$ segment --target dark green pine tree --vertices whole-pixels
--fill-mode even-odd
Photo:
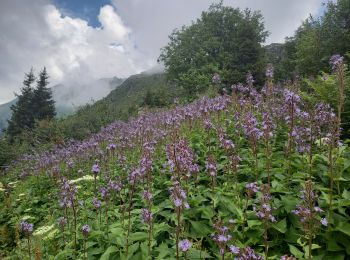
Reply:
[[[52,96],[52,91],[51,89],[47,87],[49,83],[48,80],[49,76],[48,75],[45,66],[44,68],[40,73],[37,82],[37,86],[34,92],[33,101],[32,99],[34,110],[34,117],[36,120],[51,119],[55,117],[56,113],[55,107],[55,103]]]
[[[23,86],[21,89],[21,94],[16,94],[18,100],[15,104],[11,106],[12,114],[11,118],[8,121],[8,127],[6,131],[12,142],[13,138],[21,133],[25,129],[30,129],[34,127],[34,112],[32,100],[34,95],[34,91],[31,85],[35,82],[35,78],[32,67],[29,73],[25,74],[25,78],[23,82]]]

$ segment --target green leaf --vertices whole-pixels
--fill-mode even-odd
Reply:
[[[118,228],[118,227],[116,228],[112,228],[110,231],[113,236],[119,236],[117,237],[121,236],[124,236],[124,230],[122,228]]]
[[[141,243],[140,246],[141,251],[142,259],[147,259],[148,255],[148,242],[144,241],[146,242]]]
[[[159,252],[159,256],[158,254],[157,259],[162,260],[162,259],[166,259],[166,256],[170,255],[172,251],[168,247],[166,243],[163,243],[155,249],[157,250],[155,251]]]
[[[345,234],[350,237],[350,223],[342,222],[341,221],[337,227],[336,226],[336,230],[337,230]]]
[[[336,241],[333,239],[331,238],[333,237],[329,237],[327,240],[327,251],[342,251],[343,249],[342,247],[338,245]]]
[[[60,252],[60,253],[56,255],[54,259],[57,260],[66,260],[68,258],[73,257],[74,251],[73,249],[67,249]]]
[[[187,253],[187,258],[190,259],[207,259],[212,258],[206,251],[202,251],[194,248],[190,248]]]
[[[206,236],[212,232],[211,228],[204,222],[202,221],[190,221],[191,225],[191,229],[195,232],[191,232],[192,235],[194,233],[195,235],[202,236],[202,237]]]
[[[129,251],[128,249],[129,256],[133,255],[134,253],[138,251],[139,247],[139,243],[134,243],[136,244],[133,244],[129,246]]]
[[[272,227],[281,233],[285,233],[287,230],[287,225],[285,217],[284,219],[278,222],[279,223],[274,223],[273,222]]]
[[[155,237],[156,236],[161,232],[170,232],[171,228],[167,223],[163,222],[161,223],[154,223],[153,229],[153,233]]]
[[[87,249],[95,245],[96,244],[98,243],[94,241],[88,241],[86,244],[86,249]]]
[[[302,259],[304,254],[296,247],[293,245],[289,244],[289,249],[292,254],[298,258],[296,259]]]
[[[350,191],[349,191],[345,189],[344,190],[342,194],[342,197],[345,199],[350,200]]]
[[[148,234],[145,232],[134,232],[136,233],[132,233],[129,238],[130,238],[130,241],[143,241],[148,239]]]
[[[104,251],[105,250],[101,247],[94,247],[96,248],[91,248],[86,251],[91,255],[98,255],[103,253]]]
[[[283,201],[284,210],[289,213],[290,211],[291,213],[291,210],[295,209],[295,207],[299,202],[297,198],[290,196],[282,196],[281,199],[282,203]]]
[[[247,220],[248,227],[250,227],[250,228],[255,226],[259,226],[263,224],[262,223],[260,220]]]
[[[105,252],[103,254],[100,259],[101,260],[108,260],[110,259],[110,255],[113,253],[117,252],[118,250],[119,249],[115,246],[109,246]]]

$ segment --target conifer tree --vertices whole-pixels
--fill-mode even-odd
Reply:
[[[23,82],[23,86],[21,89],[21,94],[16,94],[18,100],[15,105],[11,105],[12,115],[8,123],[7,133],[12,141],[15,136],[20,134],[24,129],[29,129],[33,128],[34,124],[34,113],[32,99],[33,99],[34,91],[31,85],[35,82],[35,78],[34,73],[32,67],[29,73],[25,74],[25,78]]]
[[[51,89],[47,87],[49,83],[48,80],[49,76],[48,75],[45,66],[44,68],[40,73],[37,82],[37,86],[35,90],[34,91],[33,99],[32,101],[34,109],[34,119],[37,120],[50,119],[54,118],[56,114],[55,107],[55,103],[52,97],[52,91]]]

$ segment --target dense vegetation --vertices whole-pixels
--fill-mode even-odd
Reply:
[[[349,21],[350,13],[349,0],[340,0],[336,2],[329,2],[324,8],[325,12],[322,16],[316,18],[310,17],[302,24],[293,37],[288,38],[284,44],[273,44],[263,47],[261,45],[267,34],[264,29],[261,14],[247,10],[243,11],[224,6],[220,3],[211,6],[208,11],[203,12],[200,18],[191,25],[176,31],[171,35],[169,44],[163,48],[160,58],[166,67],[167,73],[154,75],[136,75],[127,80],[123,86],[115,90],[106,98],[94,104],[89,104],[79,109],[76,114],[63,119],[37,122],[34,129],[28,127],[28,131],[20,129],[21,135],[13,141],[10,136],[0,136],[0,165],[7,165],[19,155],[32,150],[46,149],[54,144],[65,142],[73,138],[82,140],[92,133],[96,133],[101,127],[118,119],[125,120],[146,107],[156,107],[169,106],[176,96],[182,101],[192,101],[207,92],[209,87],[212,94],[217,92],[219,86],[224,86],[229,88],[230,84],[242,81],[246,72],[251,69],[259,89],[263,84],[262,70],[269,62],[274,65],[275,71],[274,79],[278,82],[282,82],[288,79],[299,79],[304,93],[315,93],[315,86],[321,90],[322,96],[318,90],[317,97],[336,108],[325,94],[325,90],[334,89],[337,82],[329,75],[330,69],[328,62],[329,57],[336,52],[346,57],[349,50]],[[342,119],[345,137],[349,131],[350,107],[347,103],[342,114]],[[212,84],[212,77],[216,72],[220,75],[219,81],[222,85]],[[315,41],[321,50],[315,53]],[[346,64],[349,59],[343,60]],[[326,78],[330,80],[319,80]]]
[[[329,65],[328,60],[333,54],[338,53],[344,56],[350,53],[350,47],[349,43],[350,37],[350,1],[346,0],[339,0],[335,1],[329,1],[324,8],[324,14],[318,17],[311,16],[302,23],[293,36],[287,38],[285,43],[281,45],[275,44],[269,47],[275,47],[273,53],[278,55],[273,55],[268,58],[273,62],[276,70],[276,78],[284,80],[289,79],[297,75],[302,76],[314,76],[318,75],[320,71],[329,71]]]
[[[262,20],[262,15],[258,12],[253,12],[249,10],[242,11],[237,8],[223,6],[222,2],[210,6],[209,10],[202,13],[200,18],[198,19],[189,26],[184,26],[179,30],[175,30],[169,37],[170,41],[162,50],[160,57],[160,61],[164,63],[169,80],[180,86],[186,91],[189,96],[205,91],[211,83],[211,78],[214,73],[220,74],[222,83],[243,82],[246,71],[253,71],[256,80],[260,83],[263,75],[265,64],[263,47],[261,46],[268,34],[265,30]]]
[[[350,149],[348,144],[350,111],[350,80],[346,58],[348,33],[349,10],[348,1],[340,0],[326,5],[325,14],[319,18],[309,18],[285,44],[273,44],[262,48],[260,44],[265,35],[260,14],[225,7],[221,4],[213,5],[192,25],[172,34],[170,44],[164,48],[161,56],[167,68],[167,74],[141,75],[132,76],[103,99],[91,105],[84,106],[75,114],[64,119],[36,121],[35,128],[24,132],[9,146],[7,138],[0,140],[0,159],[17,158],[0,178],[0,258],[11,259],[281,259],[348,259],[350,255]],[[255,46],[255,59],[240,67],[235,65],[235,51],[226,57],[224,48],[219,55],[214,45],[233,47],[213,32],[231,32],[232,20],[238,26],[231,37],[232,44],[242,36],[241,24],[251,25],[246,35],[247,45],[242,44],[240,54],[244,53],[244,46]],[[199,58],[193,63],[181,62],[185,57]],[[268,62],[277,67],[268,64],[264,75],[260,67]],[[244,78],[246,84],[229,85]],[[202,56],[209,48],[213,53]],[[195,56],[185,55],[192,49]],[[337,39],[328,31],[334,29]],[[318,38],[323,30],[327,36]],[[233,62],[229,68],[226,58]],[[267,56],[261,55],[265,49]],[[249,69],[257,69],[246,74]]]
[[[1,214],[1,244],[4,255],[24,259],[30,255],[47,259],[137,259],[212,258],[231,259],[238,256],[242,259],[274,259],[293,255],[299,259],[343,259],[350,254],[349,195],[350,148],[340,141],[340,122],[339,111],[334,111],[327,105],[302,99],[297,85],[289,85],[279,88],[273,85],[271,67],[267,72],[267,83],[260,93],[254,89],[252,76],[248,75],[246,84],[233,85],[232,92],[210,99],[205,97],[189,105],[176,107],[168,111],[144,114],[125,123],[118,121],[106,127],[99,133],[82,142],[75,142],[65,147],[58,147],[43,154],[23,157],[4,179]],[[345,68],[340,55],[331,61],[335,64],[335,76]],[[338,93],[343,91],[343,86],[338,85]]]
[[[172,104],[175,97],[185,97],[179,88],[167,82],[164,73],[158,73],[154,74],[144,74],[134,75],[125,80],[121,85],[116,87],[108,96],[92,104],[88,104],[79,108],[75,114],[54,120],[44,120],[36,123],[36,127],[33,129],[24,130],[16,140],[10,144],[8,138],[4,137],[0,140],[0,165],[7,165],[19,155],[34,150],[46,150],[56,144],[61,144],[68,140],[73,139],[81,140],[98,131],[104,126],[116,120],[125,120],[142,110],[146,110],[150,107],[168,106]],[[150,104],[147,100],[151,100]]]

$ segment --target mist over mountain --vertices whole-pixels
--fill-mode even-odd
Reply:
[[[71,81],[68,83],[57,84],[52,87],[53,97],[55,101],[57,113],[58,117],[69,115],[75,112],[79,107],[88,103],[92,103],[108,95],[108,94],[122,83],[125,80],[114,76],[113,78],[104,78],[96,80],[91,80],[87,82],[82,83],[77,81]],[[0,131],[7,127],[7,121],[11,116],[11,106],[17,102],[17,97],[15,99],[7,103],[0,105]]]

